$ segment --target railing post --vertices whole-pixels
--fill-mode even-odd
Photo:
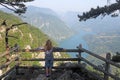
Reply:
[[[20,59],[20,54],[16,52],[18,54],[17,57],[15,68],[16,72],[16,75],[19,75],[20,74],[19,71]]]
[[[77,58],[78,57],[79,58],[78,63],[79,65],[81,62],[81,52],[78,52]],[[78,49],[82,48],[82,44],[81,44],[77,47]]]
[[[110,64],[107,62],[106,61],[105,70],[108,74],[110,69]],[[106,59],[109,60],[111,59],[111,54],[109,53],[106,54]],[[104,74],[104,80],[109,80],[109,76],[106,74]]]
[[[6,58],[6,62],[9,62],[10,60],[10,47],[8,45],[6,48],[6,56],[5,54]]]
[[[17,58],[15,67],[16,73],[17,76],[19,73],[19,58]]]

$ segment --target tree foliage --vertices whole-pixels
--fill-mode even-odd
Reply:
[[[106,15],[110,15],[110,13],[112,17],[116,17],[119,15],[116,13],[114,13],[115,11],[120,10],[120,0],[116,0],[116,3],[114,3],[110,5],[106,5],[103,7],[99,7],[98,5],[96,9],[92,8],[91,9],[90,11],[86,12],[85,11],[82,15],[78,15],[78,17],[81,19],[78,21],[86,21],[88,19],[95,18],[99,16],[100,15],[105,16]],[[106,0],[108,1],[110,0]]]
[[[16,13],[20,15],[20,14],[25,13],[27,8],[24,3],[33,1],[35,0],[0,0],[0,5],[1,5]]]

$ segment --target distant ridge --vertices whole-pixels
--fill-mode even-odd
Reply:
[[[41,8],[32,6],[28,6],[27,12],[23,15],[27,18],[23,18],[21,17],[23,20],[31,24],[32,25],[36,26],[37,27],[50,37],[57,41],[59,41],[65,39],[73,34],[73,31],[64,23],[66,22],[64,22],[58,17],[57,13],[56,13],[50,9],[48,8]]]
[[[56,13],[52,10],[48,8],[42,8],[34,6],[28,6],[27,11],[28,12],[35,13],[33,14],[37,13],[41,13],[49,15],[58,16],[57,13]],[[33,10],[34,10],[34,11],[33,12]]]

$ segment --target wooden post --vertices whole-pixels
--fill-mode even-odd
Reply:
[[[21,74],[19,72],[19,66],[21,62],[20,63],[21,58],[20,60],[20,55],[17,51],[16,53],[17,55],[16,66],[15,64],[16,75],[17,75]],[[18,48],[17,47],[17,49],[18,49]]]
[[[16,73],[17,76],[19,73],[19,58],[17,58],[15,67]]]
[[[10,48],[7,44],[6,49],[6,53],[5,58],[6,56],[6,62],[9,62],[10,60]]]
[[[108,74],[110,70],[110,64],[107,62],[106,61],[105,70]],[[109,53],[106,54],[106,59],[109,60],[111,59],[111,54]],[[104,80],[109,80],[109,76],[106,74],[104,74]]]
[[[16,73],[17,76],[19,73],[19,66],[17,64],[15,67]]]
[[[78,52],[80,53],[76,56],[79,58],[78,63],[79,65],[81,62],[81,58],[80,60],[81,56],[81,52]],[[78,49],[82,48],[82,44],[81,44],[77,47]]]

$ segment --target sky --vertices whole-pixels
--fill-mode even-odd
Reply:
[[[38,7],[49,8],[57,12],[64,12],[71,11],[82,12],[90,10],[93,6],[95,9],[98,5],[101,6],[107,5],[107,0],[34,0],[36,1],[26,3],[27,7],[29,5],[37,6]],[[110,3],[112,3],[116,0],[111,0]]]

